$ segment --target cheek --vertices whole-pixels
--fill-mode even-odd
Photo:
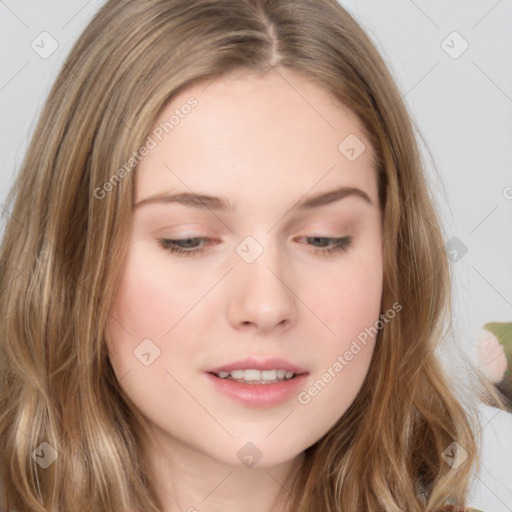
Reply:
[[[155,257],[144,243],[134,243],[130,248],[119,287],[112,305],[108,328],[108,342],[110,359],[117,377],[133,397],[139,396],[139,402],[149,403],[147,395],[151,389],[167,389],[174,386],[174,382],[169,376],[167,370],[182,381],[186,366],[182,361],[194,362],[202,348],[190,341],[205,338],[200,326],[206,322],[208,326],[210,312],[200,300],[211,285],[211,278],[209,274],[203,279],[196,279],[179,264],[170,265],[168,255],[163,252]]]
[[[153,261],[148,262],[143,252],[136,245],[130,249],[119,287],[112,305],[108,328],[109,351],[112,363],[119,376],[141,363],[136,358],[137,349],[143,341],[148,339],[158,347],[153,349],[156,355],[160,349],[159,359],[165,355],[163,349],[166,334],[185,312],[183,294],[176,293],[180,286],[176,281],[165,276],[157,262]]]
[[[298,407],[296,418],[303,426],[304,431],[308,433],[309,444],[313,443],[325,434],[348,410],[356,398],[366,377],[372,356],[374,344],[369,343],[365,345],[359,342],[346,344],[342,349],[332,352],[324,359],[325,363],[310,378],[307,384],[297,397]]]
[[[108,327],[109,355],[112,366],[121,386],[137,407],[147,418],[160,420],[173,424],[172,418],[168,417],[164,406],[168,405],[163,397],[173,396],[173,402],[180,404],[183,410],[190,406],[185,396],[181,403],[179,398],[183,393],[170,374],[182,381],[181,368],[177,361],[189,360],[194,348],[189,344],[176,342],[192,332],[186,329],[187,323],[185,316],[197,299],[197,292],[181,283],[184,277],[174,270],[173,275],[154,259],[149,265],[143,252],[135,246],[129,255],[111,310]]]
[[[113,316],[135,336],[155,337],[160,339],[185,315],[197,298],[198,293],[188,273],[181,270],[179,266],[175,267],[169,264],[165,254],[159,258],[147,259],[147,252],[142,244],[134,244],[130,251],[118,291],[112,309]]]
[[[315,347],[315,370],[298,399],[313,437],[321,435],[345,413],[357,396],[367,374],[371,361],[378,331],[376,327],[379,318],[381,303],[383,280],[382,264],[379,252],[364,251],[365,256],[359,255],[357,260],[345,261],[345,265],[340,265],[337,272],[329,271],[329,279],[321,280],[329,287],[310,293],[312,309],[316,309],[326,326],[319,326],[324,331]]]
[[[342,261],[337,268],[328,268],[323,276],[318,276],[308,284],[308,296],[312,310],[323,320],[326,340],[331,336],[334,344],[342,349],[345,341],[358,335],[361,331],[375,323],[378,319],[380,311],[383,286],[383,273],[382,262],[377,251],[374,256],[370,251],[363,258],[355,254],[351,260]]]

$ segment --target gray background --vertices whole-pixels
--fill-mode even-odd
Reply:
[[[341,0],[343,4],[367,30],[392,69],[406,102],[422,136],[420,140],[428,175],[444,225],[449,250],[457,249],[452,266],[455,278],[455,322],[466,351],[472,355],[483,324],[490,321],[512,321],[512,0],[429,0]],[[0,150],[2,157],[0,177],[0,206],[4,204],[6,195],[20,164],[39,111],[62,62],[79,34],[104,0],[35,1],[21,0],[0,0],[0,40],[1,50],[0,83]],[[512,431],[510,418],[493,412],[485,429],[486,456],[493,475],[481,474],[477,482],[474,506],[487,507],[486,512],[512,511],[512,466],[512,444],[495,438],[490,427]],[[59,46],[51,55],[47,55],[54,39]],[[467,43],[468,49],[458,55]]]

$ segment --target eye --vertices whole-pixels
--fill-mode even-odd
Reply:
[[[158,240],[159,245],[171,253],[175,254],[179,256],[183,256],[187,257],[196,255],[202,253],[204,250],[204,246],[196,247],[194,242],[204,242],[211,239],[207,237],[192,237],[194,238],[176,239],[162,239],[164,238]]]
[[[330,246],[326,248],[320,249],[315,248],[314,253],[325,257],[333,256],[337,253],[345,252],[352,244],[352,236],[336,237],[337,238],[329,237],[324,237],[314,236],[312,237],[301,237],[304,239],[310,241],[315,241],[315,243],[319,243],[319,247],[325,247],[330,244]]]
[[[193,237],[182,239],[159,239],[158,242],[160,246],[171,253],[179,256],[188,257],[195,256],[203,253],[205,249],[204,242],[211,240],[209,237]],[[327,257],[346,251],[352,244],[352,236],[336,237],[338,238],[328,237],[315,237],[302,237],[302,239],[318,244],[320,248],[313,251],[316,254]]]

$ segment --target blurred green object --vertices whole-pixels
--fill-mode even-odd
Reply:
[[[484,325],[483,328],[495,335],[498,340],[503,347],[508,364],[508,366],[502,381],[495,386],[512,402],[512,322],[489,322]]]

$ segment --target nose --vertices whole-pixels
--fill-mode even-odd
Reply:
[[[254,330],[264,333],[270,332],[274,329],[288,329],[296,322],[297,314],[297,298],[294,286],[293,274],[290,266],[284,266],[283,254],[278,254],[278,250],[266,248],[261,256],[252,263],[239,261],[231,275],[228,294],[229,300],[228,318],[231,325],[238,330]]]

